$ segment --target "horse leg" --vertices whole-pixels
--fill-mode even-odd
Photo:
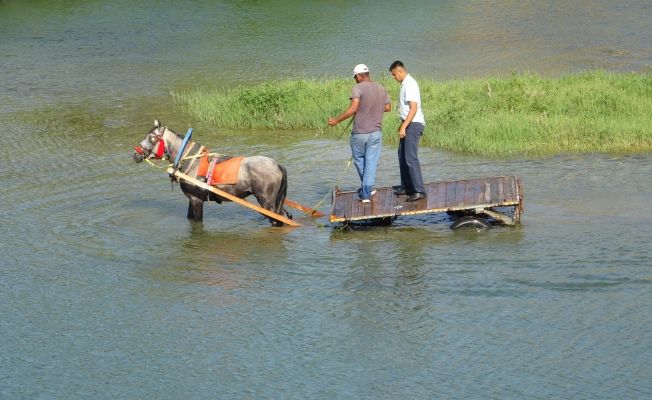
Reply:
[[[194,219],[194,212],[192,204],[192,200],[189,200],[187,212],[187,218],[190,219]]]
[[[187,217],[189,219],[193,219],[194,221],[201,222],[203,219],[203,209],[204,201],[193,196],[189,196],[189,201]]]
[[[266,182],[265,184],[258,186],[253,194],[261,206],[266,209],[280,215],[283,215],[284,209],[283,207],[285,198],[287,193],[287,175],[284,167],[278,165],[281,172],[280,180],[275,183]],[[269,219],[273,226],[283,226],[283,223],[270,218]]]

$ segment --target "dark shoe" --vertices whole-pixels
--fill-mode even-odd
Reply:
[[[418,192],[409,196],[405,201],[410,202],[418,201],[419,200],[427,197],[426,194]]]
[[[401,185],[393,185],[392,188],[394,190],[398,190],[403,188],[403,186]]]
[[[405,188],[404,188],[400,186],[394,190],[394,194],[398,196],[404,195],[407,194]]]

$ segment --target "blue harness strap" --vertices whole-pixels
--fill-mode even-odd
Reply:
[[[173,164],[173,168],[177,168],[187,145],[192,135],[192,128],[189,128],[185,136],[178,152],[176,156],[175,160]]]

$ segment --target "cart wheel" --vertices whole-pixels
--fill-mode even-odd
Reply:
[[[446,214],[450,217],[456,219],[469,215],[468,213],[463,210],[458,210],[460,211],[446,211]]]
[[[471,229],[479,231],[485,230],[490,228],[490,224],[484,219],[480,217],[473,215],[475,216],[465,216],[460,218],[454,222],[451,226],[451,230],[466,229]]]

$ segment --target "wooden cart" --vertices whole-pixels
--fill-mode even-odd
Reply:
[[[332,205],[329,219],[331,223],[372,222],[390,221],[399,216],[446,212],[459,217],[451,227],[455,229],[463,227],[480,228],[487,227],[492,222],[508,225],[518,224],[524,209],[522,181],[518,176],[500,176],[485,178],[431,182],[426,184],[427,197],[413,202],[406,202],[407,195],[397,196],[391,187],[378,188],[370,203],[359,202],[357,191],[341,191],[337,186],[333,192]]]

